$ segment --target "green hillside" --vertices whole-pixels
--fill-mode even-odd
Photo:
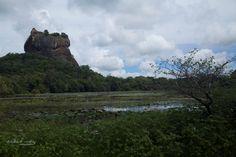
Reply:
[[[90,70],[88,66],[82,66],[78,67],[69,63],[63,61],[50,58],[34,54],[8,54],[0,59],[0,83],[1,81],[0,90],[1,88],[0,94],[30,93],[29,92],[35,93],[56,92],[76,92],[80,91],[91,90],[88,84],[90,80],[103,79],[103,76]]]
[[[142,90],[146,90],[165,89],[171,86],[172,81],[164,78],[155,79],[151,77],[144,77],[140,76],[135,78],[129,77],[125,79],[123,78],[112,77],[112,76],[105,77],[100,74],[93,71],[87,65],[77,66],[61,60],[30,53],[18,54],[9,53],[5,56],[0,58],[0,95],[16,94],[39,93],[51,93],[74,92],[82,92],[105,91],[119,91]]]

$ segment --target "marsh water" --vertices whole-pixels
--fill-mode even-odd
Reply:
[[[104,111],[109,112],[139,112],[156,111],[164,111],[170,109],[178,108],[183,107],[183,104],[177,102],[174,102],[165,104],[158,103],[152,104],[140,106],[136,106],[120,107],[113,107],[105,106],[103,109]]]
[[[170,109],[175,109],[182,107],[185,101],[190,101],[183,97],[179,96],[175,94],[170,94],[163,92],[98,92],[100,93],[94,92],[96,93],[86,93],[64,94],[49,94],[27,95],[17,95],[16,97],[12,97],[0,98],[0,120],[15,118],[14,119],[26,120],[37,119],[52,119],[56,120],[61,119],[73,119],[78,120],[82,122],[86,122],[92,120],[107,118],[115,116],[120,112],[124,113],[127,112],[137,112],[160,111],[166,111]]]

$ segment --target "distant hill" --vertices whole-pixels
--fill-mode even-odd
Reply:
[[[111,76],[105,77],[100,74],[93,71],[87,65],[83,65],[79,66],[72,64],[63,60],[44,56],[40,54],[32,53],[28,53],[16,54],[10,53],[5,56],[0,58],[0,95],[16,94],[29,93],[51,93],[74,92],[82,92],[105,91],[118,91],[141,90],[151,90],[167,88],[171,82],[164,78],[156,79],[150,77],[142,77],[142,76],[134,78],[129,77],[125,79]]]
[[[13,94],[34,93],[51,93],[74,92],[112,91],[144,90],[171,89],[173,81],[163,78],[155,79],[151,77],[144,77],[140,76],[135,78],[129,77],[125,79],[109,76],[105,77],[100,74],[93,71],[86,65],[80,67],[69,50],[70,42],[68,36],[64,33],[50,33],[46,30],[42,33],[33,28],[24,46],[25,53],[19,54],[10,53],[5,56],[0,58],[0,96]]]
[[[77,66],[64,61],[59,59],[51,58],[36,54],[24,53],[26,54],[9,54],[1,58],[0,59],[0,80],[2,88],[0,93],[27,93],[31,92],[35,93],[56,92],[71,92],[88,91],[92,90],[88,81],[98,79],[103,79],[104,77],[97,73],[90,70],[88,66]]]
[[[28,53],[16,54],[10,53],[5,56],[0,58],[0,96],[12,94],[42,93],[52,93],[75,92],[83,92],[106,91],[120,91],[143,90],[173,90],[174,85],[174,81],[172,79],[160,78],[156,79],[152,77],[145,77],[141,76],[133,78],[132,77],[124,78],[119,78],[111,76],[105,77],[98,73],[92,70],[86,65],[82,65],[78,66],[65,61],[58,58],[47,57],[40,54],[32,53]],[[234,71],[230,77],[235,80],[236,71]]]

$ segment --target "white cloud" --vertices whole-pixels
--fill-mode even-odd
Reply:
[[[184,53],[178,47],[178,45],[192,44],[211,49],[236,44],[236,12],[235,8],[236,4],[235,0],[216,1],[214,0],[200,0],[196,1],[182,0],[172,0],[170,1],[156,0],[67,0],[63,1],[53,0],[46,1],[40,0],[31,1],[25,0],[0,0],[0,23],[1,27],[0,36],[0,57],[8,52],[22,52],[24,43],[33,27],[35,27],[40,30],[48,29],[50,32],[55,31],[65,32],[69,35],[71,42],[71,51],[76,58],[79,64],[88,64],[97,71],[101,71],[104,75],[108,74],[124,76],[140,74],[145,75],[141,70],[136,73],[128,73],[127,66],[134,66],[141,68],[146,61],[155,61],[160,58],[167,58],[174,55],[180,56]],[[222,58],[219,54],[227,56],[227,52],[222,53],[215,53]]]
[[[61,29],[60,27],[54,20],[51,16],[49,11],[45,9],[35,9],[30,12],[30,14],[27,14],[28,18],[24,18],[21,20],[17,21],[14,25],[15,30],[19,33],[25,36],[27,36],[32,28],[34,27],[35,28],[42,31],[46,29],[47,29],[54,32],[58,31]]]
[[[112,11],[114,8],[114,6],[118,4],[120,0],[108,0],[110,1],[104,0],[69,0],[68,3],[69,1],[69,6],[71,7],[75,7],[75,6],[79,7],[84,10],[91,12],[93,12],[95,10],[96,13],[97,9],[100,10]]]
[[[214,23],[211,24],[206,27],[207,31],[206,34],[206,42],[207,43],[211,45],[227,45],[232,44],[236,42],[236,21],[235,23],[231,23],[227,25],[224,26],[219,24],[219,23],[214,24]],[[205,43],[201,43],[204,44],[205,44]]]
[[[102,72],[100,71],[104,72],[109,73],[113,71],[119,70],[123,68],[124,68],[124,64],[122,59],[117,56],[111,55],[108,50],[101,49],[97,47],[92,49],[87,52],[86,56],[83,56],[83,61],[91,66],[91,68],[95,70],[95,71]]]
[[[109,75],[119,77],[127,78],[128,77],[133,77],[140,76],[143,74],[136,72],[127,72],[126,70],[122,69],[120,70],[114,71],[109,74]]]
[[[220,63],[222,63],[226,61],[227,59],[227,53],[225,52],[219,52],[217,53],[212,51],[214,50],[208,49],[202,49],[200,50],[196,53],[196,59],[203,59],[208,58],[213,56],[215,61],[215,62]]]
[[[93,70],[104,75],[105,76],[112,76],[125,78],[130,77],[134,77],[141,76],[144,74],[137,72],[128,72],[124,69],[120,69],[111,71],[102,70],[95,67],[93,67],[92,70]]]
[[[107,46],[112,43],[112,39],[113,40],[108,34],[104,33],[96,33],[88,37],[88,42],[92,45],[101,47],[106,46]]]
[[[157,34],[150,34],[152,35],[146,34],[141,34],[137,40],[138,40],[136,44],[134,42],[134,46],[131,49],[131,51],[127,50],[128,53],[125,55],[127,56],[125,60],[128,65],[138,65],[142,62],[148,60],[156,60],[161,58],[164,59],[170,57],[174,55],[178,55],[178,56],[182,54],[182,51],[178,50],[173,43],[172,43],[168,41],[163,37]]]
[[[141,53],[146,54],[146,53],[150,54],[160,52],[164,52],[171,51],[175,49],[175,46],[166,40],[161,36],[160,35],[156,35],[152,34],[153,35],[147,36],[145,40],[140,42],[139,44],[138,42],[138,48]]]
[[[154,61],[143,61],[139,66],[140,71],[141,71],[144,76],[155,76],[155,69],[151,66],[156,64],[155,63]]]
[[[33,11],[32,15],[31,16],[31,20],[35,22],[37,28],[43,30],[46,28],[50,30],[56,31],[57,30],[56,26],[57,27],[55,23],[48,10],[43,9],[41,10],[37,10]]]

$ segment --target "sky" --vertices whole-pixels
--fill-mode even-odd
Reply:
[[[32,28],[42,31],[46,29],[50,32],[64,32],[69,35],[71,43],[70,49],[77,62],[81,65],[88,65],[95,71],[105,75],[110,75],[119,77],[138,76],[153,76],[153,70],[150,66],[150,63],[154,63],[161,59],[166,59],[172,56],[181,56],[195,48],[200,49],[199,56],[210,56],[214,55],[216,59],[220,61],[230,57],[236,54],[236,0],[46,0],[0,0],[0,56],[3,56],[10,52],[19,53],[24,53],[23,47],[25,42],[29,35]]]

